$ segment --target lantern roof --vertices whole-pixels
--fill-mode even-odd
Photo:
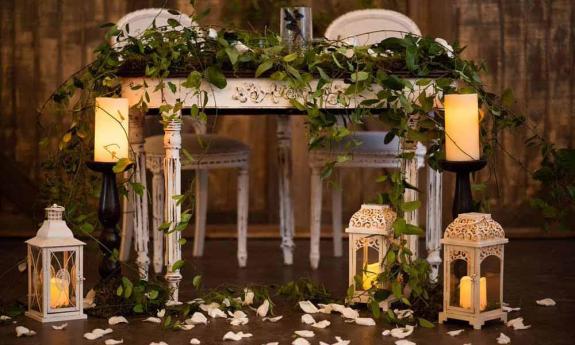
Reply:
[[[65,208],[54,203],[52,206],[45,208],[46,214],[46,218],[37,233],[35,237],[26,241],[30,245],[38,247],[56,247],[71,246],[84,245],[85,243],[75,238],[72,232],[63,219],[63,213]]]
[[[393,224],[398,215],[393,211],[389,205],[367,204],[363,204],[360,209],[350,218],[349,226],[346,230],[347,233],[357,233],[374,234],[387,235],[391,233]]]
[[[477,244],[495,244],[508,242],[503,229],[501,225],[492,219],[491,214],[481,213],[464,213],[459,215],[451,224],[449,224],[444,234],[444,243],[461,243],[465,242]]]

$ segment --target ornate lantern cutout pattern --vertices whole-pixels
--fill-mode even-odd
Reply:
[[[444,322],[449,318],[462,320],[466,321],[476,329],[481,329],[485,321],[497,319],[507,322],[507,313],[502,311],[503,271],[504,245],[508,240],[501,225],[493,220],[490,214],[476,213],[462,213],[446,229],[442,242],[444,246],[444,291],[443,312],[439,312],[439,323]]]
[[[373,286],[378,284],[377,277],[381,271],[381,264],[389,247],[388,238],[392,231],[392,225],[398,215],[387,205],[381,205],[365,204],[350,218],[349,227],[345,230],[349,237],[349,286],[354,285],[354,295],[351,302],[360,303],[367,303],[369,296],[366,291]]]
[[[68,227],[62,217],[64,208],[55,204],[46,209],[46,218],[35,237],[27,241],[28,247],[28,307],[27,316],[42,322],[52,322],[79,319],[83,319],[87,317],[83,312],[83,249],[84,243],[74,238],[72,232]]]

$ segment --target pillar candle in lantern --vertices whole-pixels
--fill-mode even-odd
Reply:
[[[467,309],[470,309],[472,305],[472,279],[468,276],[463,276],[460,281],[460,307]],[[480,311],[485,310],[487,305],[486,282],[486,278],[481,276],[480,281]]]
[[[444,100],[445,112],[445,130],[446,136],[445,140],[446,150],[446,160],[451,161],[462,161],[479,160],[480,156],[479,131],[479,122],[478,101],[477,94],[450,94],[445,96]]]
[[[380,271],[380,262],[375,262],[377,263],[367,264],[362,275],[362,284],[363,290],[367,290],[370,289],[377,280],[377,276],[379,275]]]
[[[128,142],[128,113],[129,107],[127,98],[107,98],[101,97],[96,99],[95,104],[95,125],[94,148],[94,161],[101,162],[115,162],[122,158],[128,158],[129,145]]]
[[[64,307],[69,305],[69,282],[63,279],[59,278],[50,278],[50,307],[55,308]]]

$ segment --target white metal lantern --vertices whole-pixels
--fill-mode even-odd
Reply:
[[[349,235],[349,286],[354,285],[355,289],[353,300],[350,302],[366,303],[369,297],[366,291],[377,283],[377,277],[381,271],[381,264],[389,247],[388,238],[392,230],[392,225],[398,215],[387,205],[364,204],[350,219],[349,226],[346,231]]]
[[[480,329],[485,321],[497,319],[507,322],[507,313],[502,311],[504,245],[508,240],[501,225],[493,220],[490,214],[478,213],[465,213],[459,215],[446,229],[442,242],[444,246],[444,287],[443,312],[439,312],[439,323],[444,322],[449,318],[467,321],[476,329]]]
[[[46,209],[46,218],[35,237],[27,241],[28,247],[28,307],[27,316],[42,322],[49,322],[79,319],[83,319],[87,317],[83,312],[83,249],[84,243],[74,238],[73,234],[63,219],[64,208],[55,204]]]

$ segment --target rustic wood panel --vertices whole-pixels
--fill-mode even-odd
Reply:
[[[535,127],[560,145],[573,145],[575,141],[574,100],[574,6],[570,0],[520,0],[514,1],[492,0],[377,0],[347,1],[339,0],[306,0],[299,3],[314,7],[315,33],[318,37],[330,21],[342,13],[365,6],[383,7],[405,13],[416,21],[424,34],[458,40],[467,47],[465,55],[469,58],[485,61],[490,70],[484,77],[490,87],[498,93],[508,87],[514,88],[518,110],[526,113]],[[0,2],[0,148],[2,154],[22,166],[22,173],[33,179],[37,176],[40,161],[47,155],[46,150],[38,146],[40,135],[46,129],[66,126],[64,117],[41,117],[40,127],[36,125],[36,109],[56,86],[81,66],[93,60],[93,49],[101,42],[103,34],[100,24],[118,19],[127,12],[145,7],[160,6],[165,1],[149,0],[82,0],[7,0]],[[274,117],[237,116],[216,118],[212,131],[244,141],[252,148],[250,195],[250,213],[252,223],[276,223],[278,214],[277,167]],[[539,188],[508,154],[497,153],[498,198],[490,201],[496,216],[509,225],[524,225],[533,222],[533,213],[525,205],[525,197],[533,195]],[[210,25],[231,24],[247,29],[278,28],[278,4],[291,1],[208,0],[200,2],[201,8],[212,7],[205,23]],[[297,228],[307,229],[309,218],[309,175],[305,118],[292,119],[293,147],[294,201]],[[225,223],[235,221],[236,197],[236,179],[233,171],[218,171],[210,175],[209,223]],[[383,171],[354,169],[343,172],[344,204],[344,221],[363,202],[371,200],[379,187],[374,187],[374,178]],[[524,148],[523,141],[527,135],[524,129],[501,136],[501,143],[506,150],[526,162],[528,169],[534,169],[538,164],[536,152]],[[445,181],[445,220],[449,219],[453,178],[447,174]],[[330,220],[330,191],[324,188],[323,218],[326,223]],[[168,0],[168,5],[189,13],[192,9],[187,0]],[[2,199],[0,209],[5,210],[12,207]],[[481,176],[486,179],[490,173],[486,170]],[[497,187],[493,182],[490,187],[495,192]],[[258,15],[262,10],[269,16]]]

